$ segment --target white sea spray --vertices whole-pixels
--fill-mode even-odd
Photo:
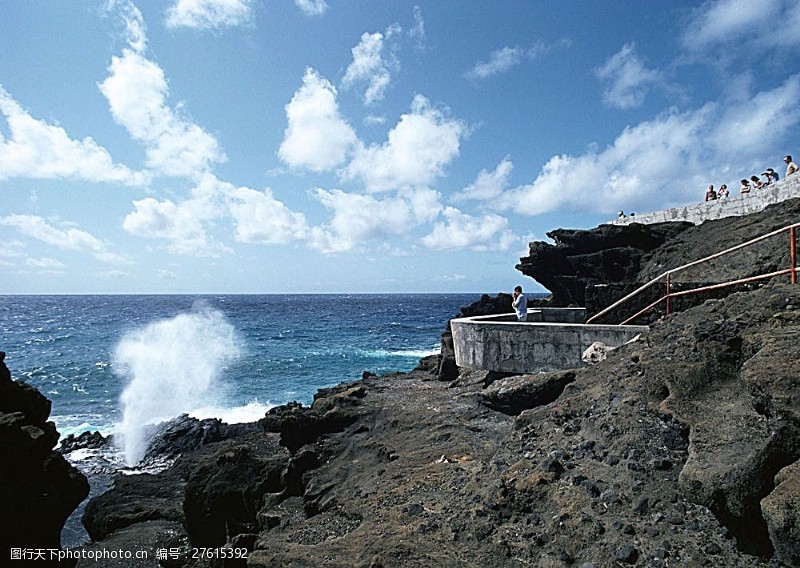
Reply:
[[[126,379],[127,384],[120,397],[122,419],[116,430],[127,464],[132,467],[143,458],[149,444],[148,433],[152,424],[169,419],[202,406],[219,405],[223,389],[220,380],[220,370],[240,354],[239,343],[234,327],[228,323],[221,312],[201,304],[193,308],[191,312],[179,314],[171,318],[153,322],[125,334],[116,346],[112,363],[114,371]]]

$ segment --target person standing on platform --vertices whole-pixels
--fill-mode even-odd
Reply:
[[[522,292],[521,286],[515,286],[512,298],[513,296],[512,306],[515,310],[518,321],[527,321],[527,300],[525,296]]]

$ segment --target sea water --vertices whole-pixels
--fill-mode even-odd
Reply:
[[[421,357],[439,352],[440,336],[448,319],[458,314],[460,307],[480,299],[478,294],[392,294],[388,295],[256,295],[186,296],[180,295],[114,296],[0,296],[0,350],[7,351],[6,363],[14,377],[36,387],[53,402],[51,417],[62,436],[91,431],[117,435],[128,464],[134,464],[146,451],[145,426],[186,413],[199,418],[216,417],[230,423],[258,420],[271,406],[295,400],[308,405],[318,388],[358,379],[366,369],[377,374],[414,369]]]

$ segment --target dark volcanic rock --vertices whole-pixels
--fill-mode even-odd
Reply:
[[[430,360],[411,373],[373,376],[320,391],[310,408],[295,403],[274,409],[259,423],[265,430],[189,446],[172,467],[150,479],[142,476],[121,482],[104,498],[108,505],[96,519],[110,528],[114,510],[162,511],[156,521],[136,522],[112,531],[99,544],[149,539],[195,545],[244,545],[250,551],[247,566],[610,566],[679,566],[774,567],[798,565],[799,538],[800,381],[800,287],[774,281],[747,291],[736,291],[657,320],[649,332],[592,367],[538,375],[501,376],[475,370],[446,383],[435,380],[443,362]],[[567,303],[598,274],[624,279],[617,284],[630,287],[629,274],[656,272],[692,259],[699,242],[720,239],[718,224],[697,226],[604,228],[591,232],[558,232],[558,244],[540,252],[564,264],[564,278],[553,281],[567,290],[555,303]],[[760,221],[728,220],[738,238],[770,225],[763,216]],[[783,250],[758,259],[763,267],[780,266]],[[478,309],[507,309],[504,300],[487,300]],[[209,566],[222,564],[183,558],[176,565]],[[776,213],[780,225],[794,205],[788,203]],[[172,502],[157,505],[159,494]],[[189,428],[177,436],[193,438]],[[159,493],[144,490],[161,485]]]
[[[555,307],[574,305],[586,306],[586,288],[597,285],[621,285],[620,293],[625,292],[635,280],[639,272],[641,260],[643,256],[692,226],[690,223],[665,223],[646,225],[633,223],[625,226],[603,225],[591,230],[571,230],[559,229],[546,234],[556,243],[532,242],[529,246],[529,256],[521,258],[516,268],[524,274],[533,278],[552,293],[551,305]]]
[[[53,449],[58,441],[58,434],[53,423],[49,422],[50,402],[34,388],[24,383],[13,381],[9,370],[4,362],[5,353],[0,352],[0,533],[1,551],[7,561],[10,557],[9,548],[46,549],[60,549],[60,532],[67,518],[88,494],[88,480]]]

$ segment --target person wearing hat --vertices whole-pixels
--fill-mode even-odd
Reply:
[[[767,185],[778,181],[779,177],[778,173],[772,168],[767,168],[765,172],[762,173],[762,175],[767,177]]]

